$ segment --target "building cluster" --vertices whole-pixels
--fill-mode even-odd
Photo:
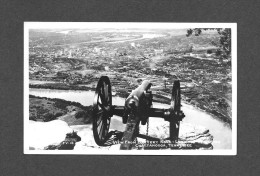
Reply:
[[[148,39],[120,42],[101,42],[83,43],[79,45],[63,45],[57,46],[44,43],[40,44],[37,41],[36,45],[30,45],[30,78],[39,79],[55,80],[74,85],[83,84],[91,84],[96,81],[102,74],[109,75],[110,78],[116,92],[122,92],[129,91],[136,87],[144,79],[150,79],[154,84],[154,90],[159,91],[170,92],[174,80],[179,79],[182,84],[182,91],[186,100],[201,108],[205,107],[210,108],[227,106],[225,99],[220,98],[231,91],[231,82],[230,65],[226,62],[218,62],[214,53],[216,48],[204,46],[198,42],[188,42],[187,38],[174,40],[162,38]],[[102,40],[104,38],[97,38],[94,40]],[[91,70],[87,74],[85,70]]]

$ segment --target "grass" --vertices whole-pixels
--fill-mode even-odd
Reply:
[[[61,119],[68,122],[70,123],[68,124],[75,124],[73,123],[79,124],[83,124],[92,122],[91,121],[91,115],[90,117],[92,107],[86,107],[80,104],[81,103],[67,101],[59,99],[53,99],[41,97],[38,97],[30,95],[29,100],[30,104],[29,105],[29,118],[30,120],[47,122],[50,121],[54,120],[69,113],[73,111],[75,111],[75,117],[69,116],[65,118]],[[77,122],[72,122],[75,121]]]

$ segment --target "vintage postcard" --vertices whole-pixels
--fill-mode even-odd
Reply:
[[[115,23],[103,22],[24,22],[24,154],[95,154],[118,155],[236,155],[237,151],[237,23],[137,23],[119,22]]]

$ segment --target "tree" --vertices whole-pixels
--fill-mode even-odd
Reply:
[[[216,53],[217,56],[220,56],[221,60],[223,58],[229,58],[231,55],[231,28],[196,28],[192,29],[188,29],[187,32],[186,36],[188,37],[192,35],[193,33],[195,36],[199,36],[202,32],[204,29],[204,31],[209,30],[216,30],[218,32],[219,36],[219,43],[212,42],[212,44],[218,47],[219,48],[217,52]]]

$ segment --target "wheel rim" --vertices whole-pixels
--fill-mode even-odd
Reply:
[[[99,145],[103,146],[107,139],[106,138],[109,131],[109,129],[111,118],[112,97],[111,90],[111,85],[108,77],[106,76],[102,76],[99,80],[96,89],[93,105],[93,131],[95,142]]]
[[[175,81],[173,87],[172,91],[171,104],[171,109],[175,111],[180,111],[181,102],[180,93],[180,83],[179,81]]]
[[[174,81],[174,84],[172,89],[171,104],[170,110],[172,115],[171,114],[170,125],[170,139],[174,141],[178,141],[179,131],[180,121],[179,123],[179,118],[177,118],[180,111],[181,104],[180,89],[180,82],[178,81]]]

